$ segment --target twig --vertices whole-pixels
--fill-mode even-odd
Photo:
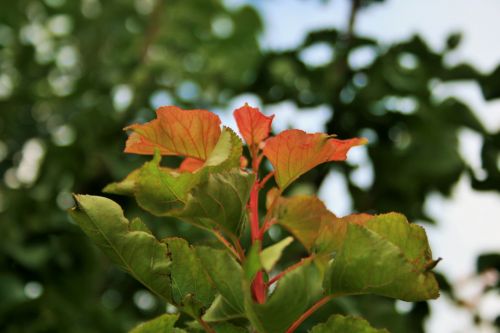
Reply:
[[[318,301],[305,312],[290,326],[286,332],[287,333],[291,333],[295,331],[303,322],[304,321],[318,309],[325,304],[331,300],[336,296],[332,295],[329,295],[324,297]]]
[[[288,267],[284,270],[269,280],[267,284],[269,285],[267,286],[271,285],[280,279],[286,274],[295,269],[303,265],[308,261],[314,257],[314,255],[311,255],[311,256],[301,259],[302,260]]]
[[[240,261],[242,261],[242,259],[239,254],[229,241],[225,239],[221,233],[217,230],[213,230],[213,233],[216,237],[230,252],[232,254]]]

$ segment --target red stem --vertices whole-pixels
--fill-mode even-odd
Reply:
[[[307,261],[313,257],[311,254],[311,256],[304,258],[300,261],[288,267],[284,270],[269,280],[267,284],[268,286],[271,285],[277,281],[281,278],[286,274],[295,269],[305,264]]]
[[[258,198],[260,186],[258,180],[256,180],[252,188],[250,195],[250,203],[249,205],[251,221],[250,219],[252,243],[255,243],[255,241],[261,241],[261,236],[259,223],[258,202]],[[266,285],[263,278],[263,272],[259,271],[256,276],[252,284],[252,289],[253,295],[256,301],[260,304],[264,303],[266,299],[267,290]]]
[[[287,333],[291,333],[295,331],[302,323],[318,309],[326,303],[330,301],[330,300],[334,298],[334,295],[329,295],[324,297],[317,302],[312,306],[305,312],[290,326],[286,332]]]

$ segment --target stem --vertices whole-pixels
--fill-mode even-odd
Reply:
[[[217,230],[213,230],[213,233],[216,237],[230,252],[232,254],[240,261],[242,261],[242,257],[241,257],[240,253],[238,253],[228,240],[225,239],[221,233]]]
[[[277,223],[277,220],[274,218],[271,219],[266,221],[265,222],[262,226],[260,230],[261,236],[262,237],[268,229],[272,226]]]
[[[202,318],[199,317],[195,319],[198,321],[198,322],[203,328],[207,333],[216,333],[214,329],[209,326]]]
[[[269,172],[262,180],[261,182],[260,180],[260,188],[263,188],[265,184],[266,184],[268,180],[274,176],[275,172],[273,171]]]
[[[329,295],[324,297],[318,301],[305,312],[290,326],[286,332],[287,333],[291,333],[295,331],[302,323],[318,309],[326,303],[328,302],[336,296],[333,295]]]
[[[249,207],[251,220],[250,221],[251,229],[251,233],[252,243],[255,243],[257,241],[261,241],[262,237],[260,231],[259,221],[258,202],[258,198],[260,186],[258,180],[256,180],[252,188],[250,195],[250,202]],[[263,272],[259,271],[256,276],[252,284],[252,289],[253,295],[256,301],[260,304],[264,303],[266,298],[267,290],[266,285],[263,278]]]
[[[275,276],[268,281],[268,286],[271,285],[277,281],[281,278],[286,274],[295,269],[303,265],[307,262],[312,258],[313,258],[313,255],[310,256],[302,259],[301,260],[301,261],[290,266],[286,268],[286,269]]]
[[[259,186],[259,182],[256,180],[251,190],[250,197],[250,202],[249,206],[250,214],[250,223],[252,243],[253,243],[257,240],[260,240],[259,224],[258,205]]]

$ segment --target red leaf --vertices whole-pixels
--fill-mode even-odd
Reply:
[[[282,190],[303,174],[322,163],[330,161],[338,161],[345,160],[348,150],[354,146],[365,144],[367,140],[363,138],[355,138],[347,140],[342,140],[334,139],[329,135],[322,133],[317,133],[309,134],[300,130],[287,130],[274,137],[270,138],[265,142],[264,155],[269,159],[275,170],[275,180]]]
[[[257,145],[268,137],[270,132],[271,125],[274,115],[268,117],[261,113],[258,108],[250,107],[247,103],[244,106],[234,111],[234,117],[237,123],[240,132],[246,142],[250,146]]]
[[[220,124],[220,120],[218,116],[206,110],[183,110],[174,106],[161,107],[156,111],[157,119],[144,124],[134,124],[124,129],[134,131],[129,137],[126,143],[125,152],[129,153],[144,154],[154,154],[155,148],[159,148],[162,155],[178,155],[195,158],[201,160],[206,160],[216,144],[221,133]]]

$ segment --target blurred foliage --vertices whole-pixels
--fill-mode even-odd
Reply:
[[[418,36],[390,46],[380,45],[375,40],[354,35],[352,30],[358,10],[378,1],[354,1],[348,31],[326,30],[311,32],[297,49],[276,52],[260,50],[257,40],[262,26],[256,11],[248,6],[227,7],[217,0],[194,1],[182,0],[80,0],[19,0],[14,2],[0,1],[0,223],[4,236],[0,245],[0,332],[123,332],[140,321],[164,312],[166,307],[134,281],[109,263],[69,220],[65,210],[73,204],[70,192],[98,194],[105,184],[119,179],[143,162],[144,158],[122,154],[124,135],[121,129],[128,124],[151,119],[153,109],[160,104],[174,104],[185,107],[214,108],[226,105],[235,95],[254,92],[266,106],[289,101],[301,108],[326,106],[333,111],[326,130],[345,138],[361,135],[372,141],[367,150],[374,173],[373,184],[360,184],[352,180],[356,165],[343,164],[332,167],[346,175],[355,210],[402,211],[412,220],[430,220],[423,208],[426,197],[433,191],[448,195],[459,178],[466,172],[477,190],[500,190],[500,172],[498,168],[500,133],[488,133],[467,105],[455,98],[438,99],[433,92],[444,83],[471,80],[479,84],[486,100],[500,98],[500,65],[493,73],[483,74],[468,64],[449,66],[445,59],[460,43],[460,34],[450,36],[443,51],[434,51]],[[370,296],[337,300],[313,316],[311,321],[326,317],[333,311],[363,315],[376,327],[386,327],[393,332],[423,332],[423,320],[430,311],[425,302],[415,304],[402,314],[391,300]],[[114,198],[127,208],[128,216],[141,216],[160,235],[188,234],[191,241],[210,242],[203,232],[180,223],[154,223],[133,204],[122,198]],[[459,155],[458,136],[462,129],[470,129],[482,137],[481,155],[484,177],[480,177]],[[326,62],[316,65],[307,60],[304,53],[318,45],[331,51],[332,57]],[[493,254],[478,259],[478,275],[498,268],[498,256]],[[302,180],[319,187],[330,169],[324,167],[305,175]],[[461,304],[443,275],[443,291]],[[290,250],[290,256],[303,255],[302,249]]]

